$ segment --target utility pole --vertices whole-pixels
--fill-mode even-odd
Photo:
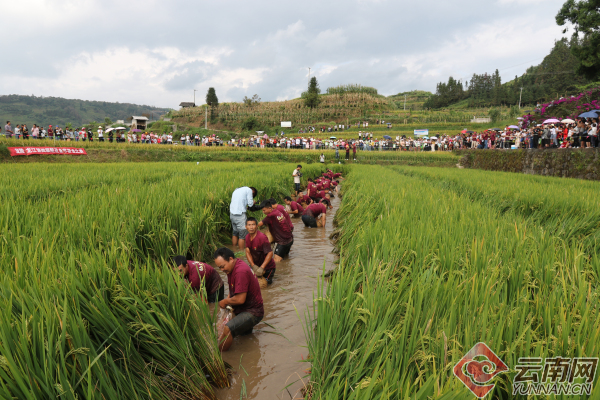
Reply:
[[[194,89],[193,88],[194,96],[194,107],[195,105],[195,92],[198,90]]]
[[[519,106],[519,110],[521,107],[521,103],[522,95],[523,87],[521,87],[520,93]]]
[[[311,69],[312,68],[308,67],[309,71],[308,78],[308,82],[310,85],[310,73]]]
[[[404,112],[406,109],[406,100],[407,96],[405,93],[404,98],[405,96],[404,105]]]

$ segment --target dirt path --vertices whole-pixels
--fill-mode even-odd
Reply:
[[[278,265],[273,284],[262,291],[266,318],[256,326],[253,335],[236,338],[230,351],[223,354],[223,359],[233,366],[234,371],[231,388],[217,390],[217,397],[221,400],[239,400],[245,386],[248,399],[297,399],[302,398],[300,390],[303,386],[301,378],[306,382],[308,378],[303,378],[311,364],[299,361],[308,356],[303,326],[306,310],[312,303],[318,280],[325,261],[327,271],[334,267],[335,255],[331,253],[333,247],[329,239],[333,229],[333,217],[340,203],[339,195],[332,202],[334,209],[328,212],[326,228],[305,228],[299,217],[294,219],[294,243],[289,257]],[[284,337],[271,333],[274,330],[263,322],[273,325]],[[227,277],[222,275],[224,283]]]

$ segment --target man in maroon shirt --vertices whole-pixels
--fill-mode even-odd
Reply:
[[[214,268],[208,264],[200,262],[188,260],[185,256],[178,255],[173,258],[173,263],[180,274],[190,283],[190,287],[197,293],[202,293],[201,288],[204,287],[207,295],[206,299],[208,303],[214,303],[223,299],[224,297],[224,284],[220,276]]]
[[[313,201],[308,194],[306,195],[301,195],[298,199],[298,203],[303,204],[303,208],[304,207],[311,204]]]
[[[287,196],[283,199],[288,207],[289,205],[290,211],[287,213],[292,215],[289,216],[300,217],[304,211],[304,208],[298,203],[292,200],[291,197]]]
[[[307,186],[307,192],[308,196],[314,200],[317,192],[317,187],[315,183],[309,178]]]
[[[247,242],[246,253],[246,257],[252,269],[257,277],[263,276],[267,280],[267,284],[271,284],[276,270],[276,265],[273,259],[273,250],[271,249],[271,245],[267,236],[258,230],[258,221],[252,217],[248,217],[246,224],[246,229],[249,233],[246,238]]]
[[[258,225],[260,226],[267,225],[277,245],[274,251],[274,259],[276,263],[281,261],[284,257],[288,255],[292,245],[293,245],[293,234],[289,224],[285,216],[278,210],[272,206],[271,202],[267,200],[262,203],[261,205],[263,212],[266,216]]]
[[[214,255],[215,264],[219,269],[227,274],[229,292],[229,296],[219,302],[219,307],[224,309],[228,306],[231,306],[235,315],[226,325],[221,336],[218,340],[220,351],[227,351],[233,343],[233,337],[252,333],[253,327],[261,321],[264,316],[263,300],[261,294],[259,284],[256,277],[248,265],[240,259],[236,259],[233,251],[227,248],[218,248]]]
[[[322,226],[325,226],[326,220],[326,205],[323,203],[313,203],[307,207],[304,211],[302,216],[302,220],[306,227],[311,227],[315,228],[318,227],[317,221],[320,220]]]
[[[294,230],[294,226],[291,220],[291,218],[285,207],[282,205],[278,204],[277,200],[273,198],[272,198],[268,200],[273,208],[278,210],[285,216],[288,223],[292,231]]]

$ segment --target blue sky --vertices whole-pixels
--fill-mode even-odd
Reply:
[[[221,1],[217,2],[178,0],[169,1],[26,0],[11,2],[3,0],[3,32],[0,43],[4,57],[0,77],[0,94],[30,94],[82,99],[126,102],[176,108],[181,101],[192,101],[195,88],[197,105],[203,103],[207,87],[214,86],[220,101],[240,101],[257,93],[264,101],[294,99],[307,87],[309,66],[323,89],[342,84],[359,84],[376,87],[384,95],[417,89],[434,91],[436,84],[451,75],[463,80],[475,73],[493,72],[498,67],[504,80],[509,80],[542,60],[562,34],[554,19],[564,0],[502,0],[492,1],[460,0],[445,2],[423,0],[411,2],[384,0],[310,1]]]

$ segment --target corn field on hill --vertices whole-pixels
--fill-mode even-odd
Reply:
[[[231,136],[252,134],[256,131],[263,131],[271,136],[282,131],[288,134],[296,134],[303,129],[306,133],[311,126],[318,129],[310,135],[321,138],[333,136],[340,138],[356,138],[359,130],[373,132],[375,137],[390,136],[412,136],[417,129],[429,129],[430,133],[456,135],[464,129],[478,131],[494,127],[502,127],[516,123],[516,116],[510,107],[498,107],[499,115],[496,123],[480,124],[471,123],[472,117],[484,117],[489,115],[490,108],[473,108],[428,110],[422,108],[422,103],[425,99],[425,92],[419,91],[415,94],[410,92],[412,97],[407,96],[407,104],[404,110],[404,94],[387,97],[358,93],[323,95],[319,107],[312,109],[305,106],[302,99],[277,102],[266,102],[249,105],[242,103],[224,103],[215,108],[211,119],[211,110],[206,111],[206,106],[182,109],[171,113],[171,121],[177,124],[177,129],[196,129],[205,127],[205,115],[208,114],[208,128],[223,131]],[[332,127],[338,124],[350,125],[350,130],[334,132],[319,132],[320,128]],[[281,128],[281,121],[291,121],[293,128]],[[369,121],[369,128],[356,125],[365,121]],[[164,130],[171,131],[172,125],[164,126]],[[387,123],[392,124],[389,130]]]
[[[250,129],[264,127],[279,127],[281,121],[291,121],[293,126],[312,124],[325,121],[333,123],[349,123],[349,119],[358,119],[365,118],[374,113],[381,113],[395,108],[392,102],[385,97],[372,95],[364,93],[349,93],[342,95],[338,94],[321,96],[322,101],[319,107],[312,109],[305,106],[303,100],[299,99],[277,102],[265,102],[254,104],[249,106],[243,103],[223,103],[213,110],[213,115],[211,120],[209,111],[209,123],[219,123],[232,129],[246,127]],[[200,126],[204,124],[205,118],[205,106],[201,107],[187,108],[172,113],[172,121]]]

